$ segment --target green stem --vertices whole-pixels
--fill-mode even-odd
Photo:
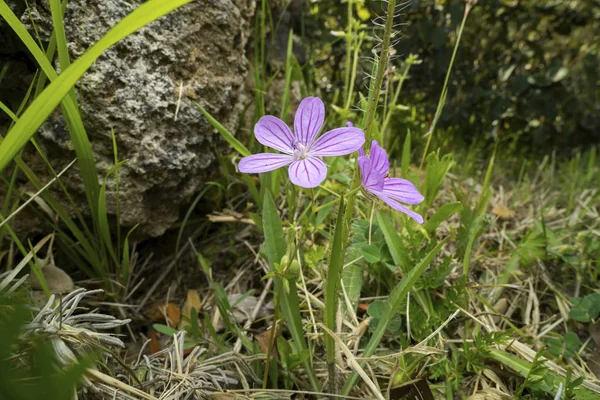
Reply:
[[[388,4],[387,15],[382,44],[373,91],[374,89],[373,95],[368,104],[366,118],[365,126],[364,128],[367,135],[367,142],[370,138],[369,129],[374,118],[379,98],[379,96],[386,68],[388,63],[387,62],[389,51],[391,35],[393,27],[393,20],[395,11],[396,1],[394,0],[389,0]]]
[[[338,198],[326,204],[320,206],[315,209],[314,212],[317,212],[324,208],[331,206],[339,202],[341,198],[341,197]],[[348,197],[352,196],[353,195],[358,192],[361,188],[362,187],[358,187],[349,191],[346,195]]]
[[[330,260],[327,273],[325,297],[325,315],[324,322],[326,327],[333,332],[335,332],[336,315],[338,307],[339,291],[345,253],[343,249],[344,241],[343,235],[344,231],[342,220],[343,216],[344,198],[342,197],[340,201],[340,205],[331,250]],[[336,352],[335,339],[330,335],[325,335],[326,353],[326,358],[328,367],[329,375],[330,393],[334,393],[337,391],[336,382],[336,375],[335,356]]]
[[[274,345],[279,315],[278,314],[282,288],[280,287],[277,292],[274,312],[273,323],[268,344],[265,363],[265,368],[263,378],[263,383],[262,390],[266,389],[268,380],[270,365],[271,351]]]
[[[356,44],[354,53],[353,60],[351,75],[349,85],[350,85],[349,90],[349,94],[346,102],[345,109],[349,111],[353,98],[352,94],[354,90],[354,86],[356,78],[357,69],[360,53],[360,49],[362,45],[363,39],[364,41],[364,37],[361,33],[358,43]]]
[[[391,115],[393,114],[393,108],[397,103],[403,84],[407,77],[409,71],[412,64],[407,63],[406,67],[399,81],[391,101],[391,105],[388,109],[381,128],[382,135],[384,136],[384,145],[387,145],[389,147],[390,143],[385,140],[385,133],[391,119]]]
[[[471,3],[467,3],[464,14],[453,51],[453,52],[440,96],[435,115],[430,128],[427,134],[428,138],[419,169],[422,170],[427,153],[430,145],[434,130],[436,126],[444,106],[447,92],[447,87],[457,52],[458,46],[459,46],[467,18],[472,7]]]
[[[353,19],[352,8],[353,2],[350,0],[348,0],[347,15],[346,48],[345,72],[344,93],[344,104],[347,105],[349,104],[351,95],[352,92],[350,88],[351,70],[351,55],[353,39],[352,25]]]

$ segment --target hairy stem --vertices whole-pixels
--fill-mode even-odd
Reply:
[[[393,20],[395,11],[396,1],[394,0],[389,0],[382,44],[377,70],[375,77],[375,83],[373,87],[374,92],[368,104],[365,124],[364,129],[367,136],[367,141],[369,141],[370,137],[369,129],[374,118],[378,102],[382,84],[386,69],[388,64],[387,59],[388,59],[390,43],[393,27]]]

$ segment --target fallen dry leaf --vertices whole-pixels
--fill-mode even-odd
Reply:
[[[515,211],[511,210],[504,205],[500,204],[495,206],[492,210],[492,214],[496,215],[503,219],[508,219],[514,216],[515,216]]]
[[[261,351],[265,354],[269,353],[268,349],[271,338],[271,329],[266,331],[259,334],[255,335],[255,339],[257,342]],[[275,344],[277,336],[277,332],[275,332],[275,336],[273,338],[273,345]],[[271,355],[273,352],[273,348],[271,348]]]
[[[149,335],[150,341],[149,346],[149,350],[151,354],[155,354],[161,350],[161,345],[156,332],[153,330],[151,330]]]
[[[493,322],[497,324],[501,321],[501,315],[505,314],[508,308],[509,304],[508,300],[505,298],[500,298],[493,307],[495,312],[499,315],[493,315],[492,318]]]
[[[163,300],[157,300],[151,305],[149,310],[145,314],[151,321],[155,323],[166,322],[168,326],[175,328],[177,327],[181,319],[181,309],[174,303],[168,303],[166,306]]]
[[[70,292],[74,290],[74,285],[73,281],[68,274],[61,269],[51,264],[47,264],[40,269],[44,277],[50,293],[57,294]],[[27,280],[28,284],[35,290],[43,290],[35,274],[31,273]]]
[[[182,308],[182,317],[179,326],[179,330],[184,330],[191,325],[189,321],[193,318],[198,318],[197,313],[201,310],[202,305],[199,294],[196,290],[188,290],[185,303]],[[192,315],[192,309],[196,310],[195,311],[195,315]]]
[[[167,323],[169,327],[175,328],[178,326],[181,319],[181,309],[174,303],[168,303],[166,310],[167,319]]]
[[[165,317],[164,312],[165,304],[163,300],[155,300],[150,306],[144,313],[148,319],[152,322],[165,322]]]

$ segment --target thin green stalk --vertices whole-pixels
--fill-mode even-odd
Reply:
[[[348,109],[352,92],[350,88],[351,72],[351,57],[353,38],[352,25],[353,27],[353,17],[352,8],[353,4],[352,0],[347,0],[347,20],[346,43],[346,52],[345,67],[344,90],[344,103]]]
[[[381,131],[385,140],[385,134],[393,113],[393,109],[397,103],[404,81],[407,79],[408,73],[412,64],[412,63],[408,62],[401,76],[393,96],[391,102],[390,106],[387,107],[387,111],[385,116],[384,121],[381,127]],[[389,143],[384,140],[384,141],[389,147]]]
[[[292,62],[293,52],[292,54],[293,46],[293,30],[289,31],[288,41],[286,61],[285,68],[285,84],[280,115],[280,119],[285,120],[289,112],[290,104],[290,92],[292,73]]]
[[[117,225],[116,230],[117,242],[117,246],[116,251],[117,259],[121,260],[121,244],[120,217],[121,213],[120,206],[120,191],[119,170],[117,166],[119,164],[118,155],[118,151],[115,133],[111,127],[111,133],[113,149],[113,153],[114,157],[113,160],[115,168],[115,183],[116,211],[115,209],[116,215]],[[126,284],[128,280],[126,276],[122,284]]]
[[[263,382],[262,389],[266,389],[267,385],[270,366],[271,351],[275,343],[275,339],[277,328],[278,321],[279,317],[279,306],[281,298],[282,288],[281,286],[277,292],[274,306],[275,306],[273,319],[273,323],[270,334],[266,356],[265,363],[265,368],[263,376]]]
[[[333,205],[339,202],[343,196],[343,195],[330,202],[320,206],[315,209],[314,212],[316,212],[320,211],[320,210]],[[361,188],[362,187],[359,187],[349,191],[346,195],[348,197],[352,196],[358,192]]]
[[[435,115],[430,128],[426,135],[428,138],[422,158],[419,170],[422,170],[425,160],[431,141],[432,136],[444,106],[447,93],[447,88],[452,69],[461,39],[468,15],[473,5],[469,2],[465,5],[465,10],[454,48],[443,86],[438,103]]]
[[[328,266],[325,295],[325,313],[324,322],[326,327],[333,332],[336,331],[335,326],[338,304],[340,283],[342,275],[343,264],[345,252],[343,247],[345,243],[343,236],[344,230],[342,221],[343,217],[344,199],[342,196],[340,203],[333,241],[331,249],[330,261]],[[330,392],[333,393],[337,392],[335,357],[336,352],[335,339],[330,335],[325,335],[326,353],[326,357],[329,375]]]
[[[375,115],[385,71],[388,64],[388,58],[391,36],[393,28],[393,22],[396,4],[396,0],[389,0],[388,3],[387,15],[382,44],[377,70],[375,78],[375,82],[373,87],[374,91],[367,106],[366,119],[364,129],[367,136],[367,142],[370,142],[370,127]]]
[[[352,68],[349,83],[349,88],[348,90],[349,94],[345,105],[345,109],[349,111],[353,98],[354,86],[355,84],[357,71],[358,63],[360,56],[360,51],[362,44],[364,40],[364,35],[361,33],[358,43],[355,46]]]

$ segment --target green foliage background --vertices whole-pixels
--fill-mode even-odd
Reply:
[[[438,126],[453,138],[470,143],[474,140],[489,143],[496,140],[509,145],[511,151],[520,149],[526,152],[546,153],[555,148],[566,150],[600,141],[600,2],[596,0],[487,0],[477,2],[468,18],[449,84],[446,105]],[[416,54],[424,62],[413,67],[402,91],[401,103],[416,109],[412,116],[410,110],[395,115],[391,123],[399,128],[398,136],[404,136],[408,127],[419,136],[426,133],[435,110],[465,7],[465,0],[412,0],[399,8],[396,17],[402,34],[394,45],[397,66],[410,54]],[[323,36],[328,36],[329,45],[322,45],[321,63],[343,60],[344,42],[329,34],[344,27],[345,6],[329,0],[316,3]],[[371,19],[384,14],[382,2],[366,1],[356,12],[360,18],[362,6],[369,11],[370,17],[362,22],[377,30]],[[323,73],[322,87],[331,89],[343,67],[340,63],[339,68]],[[369,73],[368,54],[364,54],[362,70],[364,77]]]

